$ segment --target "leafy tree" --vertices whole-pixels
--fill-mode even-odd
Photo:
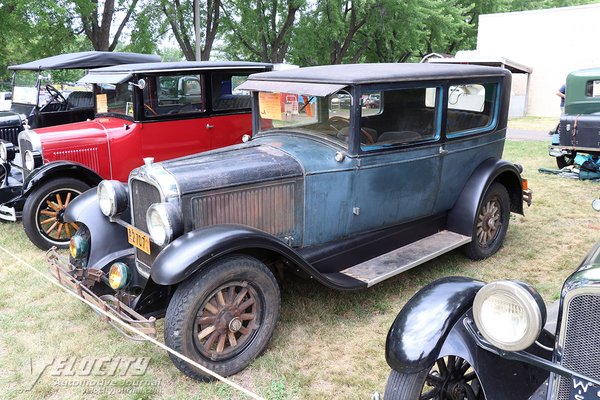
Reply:
[[[223,36],[225,43],[222,50],[230,59],[255,60],[266,62],[280,63],[284,61],[290,47],[297,14],[306,4],[306,0],[258,0],[254,1],[240,0],[231,0],[221,5],[225,30]]]
[[[100,51],[114,51],[118,44],[124,29],[128,22],[139,0],[104,0],[103,5],[97,0],[74,0],[72,9],[74,13],[74,19],[79,19],[81,26],[81,32],[83,32],[92,44],[93,48]],[[116,23],[116,31],[111,31]]]

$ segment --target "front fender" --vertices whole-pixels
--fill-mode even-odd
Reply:
[[[448,334],[457,321],[472,305],[475,295],[485,283],[465,277],[447,277],[436,281],[424,287],[406,303],[396,318],[388,333],[386,341],[386,361],[391,368],[402,373],[416,373],[432,366],[437,358]]]
[[[321,283],[330,287],[337,287],[325,278],[295,251],[277,238],[262,231],[243,225],[225,224],[205,227],[187,233],[178,238],[162,250],[153,263],[151,271],[151,279],[160,285],[171,285],[179,283],[188,278],[210,261],[229,253],[244,251],[249,249],[256,250],[266,250],[277,254],[290,261],[313,277]]]
[[[92,187],[96,186],[104,179],[94,171],[81,164],[67,161],[56,161],[45,164],[34,170],[26,177],[23,183],[23,197],[27,197],[36,186],[54,177],[72,177],[80,180]]]
[[[100,210],[97,197],[97,190],[94,188],[87,191],[73,200],[66,209],[64,216],[65,222],[71,222],[82,223],[86,226],[90,233],[90,243],[88,263],[88,267],[101,269],[116,259],[133,253],[133,248],[128,242],[127,233],[127,229],[119,224],[110,222],[108,218]],[[128,208],[121,216],[124,221],[129,222],[130,216]]]
[[[449,230],[468,236],[472,235],[474,223],[480,203],[485,193],[493,182],[498,181],[506,187],[510,198],[510,208],[512,212],[523,214],[522,185],[522,180],[519,168],[506,160],[490,158],[481,163],[468,180],[457,200],[454,206],[448,215],[447,225]]]

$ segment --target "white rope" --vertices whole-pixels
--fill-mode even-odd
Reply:
[[[109,313],[65,287],[48,275],[40,271],[16,255],[8,251],[0,245],[0,249],[23,265],[27,267],[54,285],[60,288],[77,299],[83,302],[98,312],[120,325],[124,328],[142,337],[152,343],[208,374],[226,384],[247,395],[256,400],[264,400],[263,398],[252,392],[244,388],[232,381],[222,376],[194,361],[182,354],[170,348],[164,344],[142,332],[135,327],[129,325],[122,321],[117,317]]]

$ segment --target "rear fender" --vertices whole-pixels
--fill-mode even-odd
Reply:
[[[498,182],[505,186],[509,195],[510,201],[510,211],[523,215],[523,205],[522,180],[519,167],[514,164],[504,160],[490,158],[480,164],[471,176],[464,187],[455,205],[448,215],[448,229],[455,232],[468,236],[472,235],[474,223],[480,203],[487,190],[494,182]]]

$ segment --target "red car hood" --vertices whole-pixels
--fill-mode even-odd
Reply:
[[[94,144],[107,143],[107,134],[112,130],[119,129],[123,129],[124,124],[131,124],[131,122],[122,119],[111,117],[101,117],[93,120],[42,128],[37,128],[33,130],[39,134],[44,150],[55,149],[59,148],[63,149],[75,147],[88,146]]]

